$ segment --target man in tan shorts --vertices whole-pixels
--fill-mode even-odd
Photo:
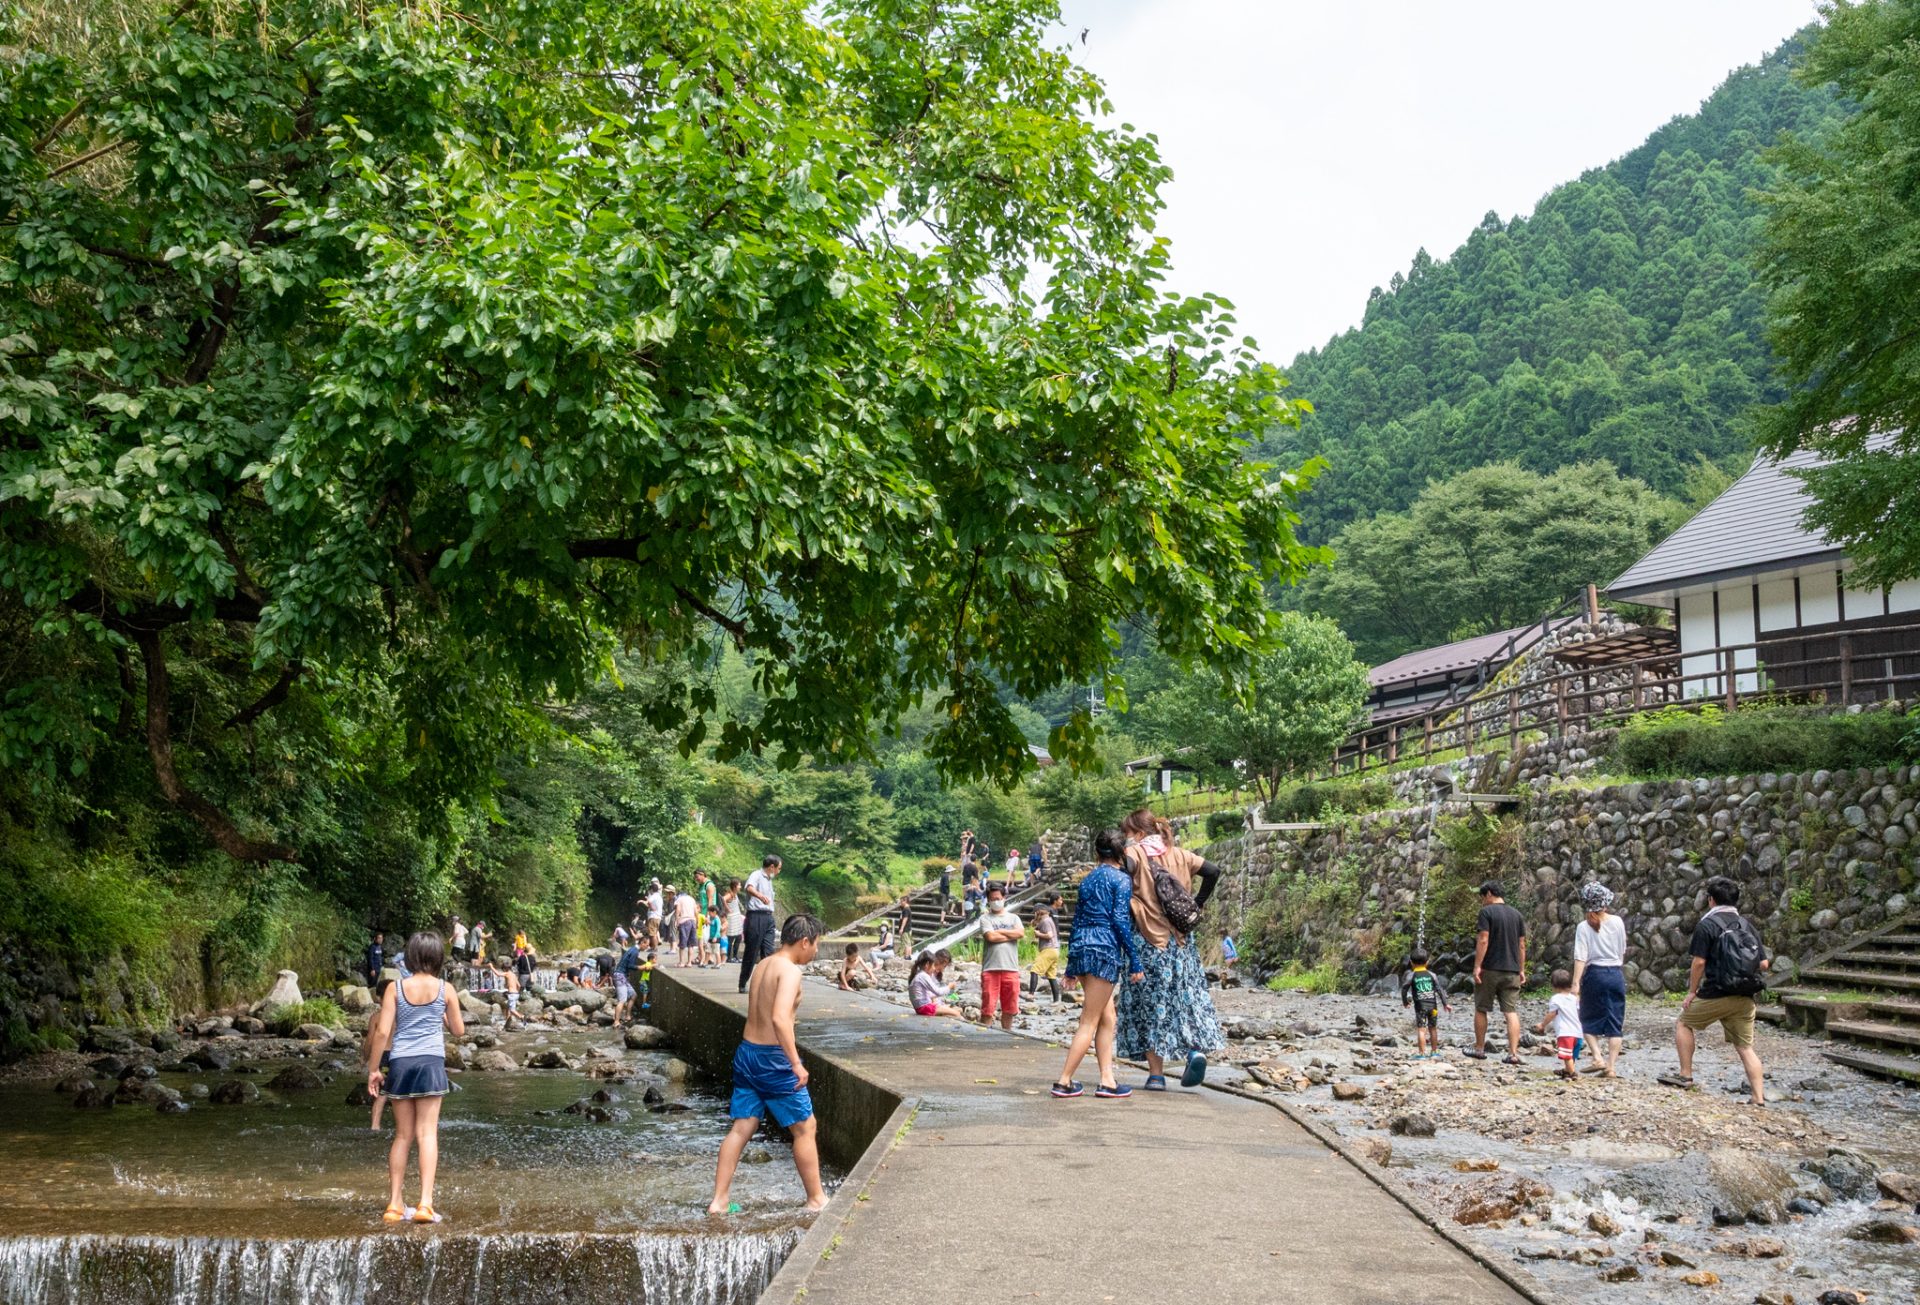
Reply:
[[[1526,961],[1525,921],[1518,911],[1505,903],[1499,884],[1489,881],[1481,886],[1474,969],[1475,1045],[1462,1054],[1477,1060],[1486,1059],[1489,1017],[1497,1005],[1503,1015],[1506,1026],[1508,1053],[1503,1062],[1516,1067],[1522,1063],[1518,1053],[1521,1033],[1518,1004],[1525,977]]]
[[[1661,1076],[1661,1082],[1684,1088],[1693,1088],[1692,1065],[1698,1032],[1718,1023],[1744,1067],[1754,1106],[1765,1106],[1764,1068],[1754,1048],[1756,993],[1762,987],[1762,975],[1770,966],[1753,925],[1738,914],[1739,886],[1728,879],[1716,876],[1705,885],[1710,909],[1701,917],[1692,935],[1688,994],[1675,1027],[1675,1043],[1679,1061],[1678,1074]]]

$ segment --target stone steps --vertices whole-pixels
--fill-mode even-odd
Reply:
[[[1868,1009],[1871,1013],[1920,1022],[1920,1002],[1891,999],[1869,1003]]]
[[[1920,1058],[1871,1051],[1855,1047],[1835,1047],[1822,1052],[1829,1061],[1880,1077],[1900,1080],[1920,1085]]]
[[[1829,965],[1803,972],[1800,977],[1844,986],[1850,988],[1890,988],[1920,992],[1920,975],[1897,974],[1878,971],[1847,969]]]
[[[1894,966],[1911,968],[1920,967],[1920,951],[1849,950],[1845,950],[1833,957],[1834,961],[1854,965]],[[1884,939],[1874,941],[1884,943]]]
[[[1842,1020],[1829,1020],[1826,1027],[1829,1035],[1857,1041],[1893,1044],[1902,1047],[1920,1048],[1920,1026],[1891,1022],[1854,1019]]]

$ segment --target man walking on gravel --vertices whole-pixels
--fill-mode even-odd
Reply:
[[[1475,1046],[1463,1053],[1472,1059],[1486,1059],[1489,1017],[1497,1005],[1505,1018],[1508,1053],[1503,1063],[1516,1066],[1522,1063],[1518,1053],[1522,1026],[1517,1006],[1525,978],[1526,958],[1525,921],[1518,911],[1505,903],[1499,883],[1489,881],[1481,885],[1474,968]]]
[[[1687,996],[1674,1029],[1679,1063],[1678,1074],[1661,1076],[1660,1082],[1683,1088],[1693,1088],[1692,1065],[1698,1032],[1718,1023],[1743,1066],[1754,1106],[1765,1106],[1764,1069],[1754,1047],[1756,995],[1764,989],[1764,974],[1771,966],[1755,926],[1737,911],[1741,890],[1731,879],[1715,876],[1704,885],[1710,908],[1696,924],[1689,949],[1691,958]]]

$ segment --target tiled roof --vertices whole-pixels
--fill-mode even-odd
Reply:
[[[1841,550],[1821,533],[1802,524],[1802,516],[1810,500],[1804,483],[1790,472],[1822,464],[1821,456],[1803,449],[1779,461],[1762,458],[1713,501],[1606,587],[1613,598],[1656,598],[1684,585],[1783,568],[1841,555]],[[1868,440],[1868,448],[1884,448],[1895,437],[1887,434]]]
[[[1431,677],[1458,670],[1469,669],[1500,651],[1509,638],[1516,637],[1514,652],[1523,650],[1539,639],[1540,631],[1536,624],[1496,632],[1437,647],[1411,652],[1371,669],[1368,676],[1370,687],[1377,689],[1399,683]]]

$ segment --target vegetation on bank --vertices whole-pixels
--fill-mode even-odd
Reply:
[[[1606,764],[1610,775],[1635,778],[1673,778],[1867,768],[1906,764],[1920,758],[1920,725],[1906,713],[1890,711],[1837,712],[1809,706],[1754,704],[1730,712],[1714,705],[1671,707],[1634,716],[1618,731]]]

